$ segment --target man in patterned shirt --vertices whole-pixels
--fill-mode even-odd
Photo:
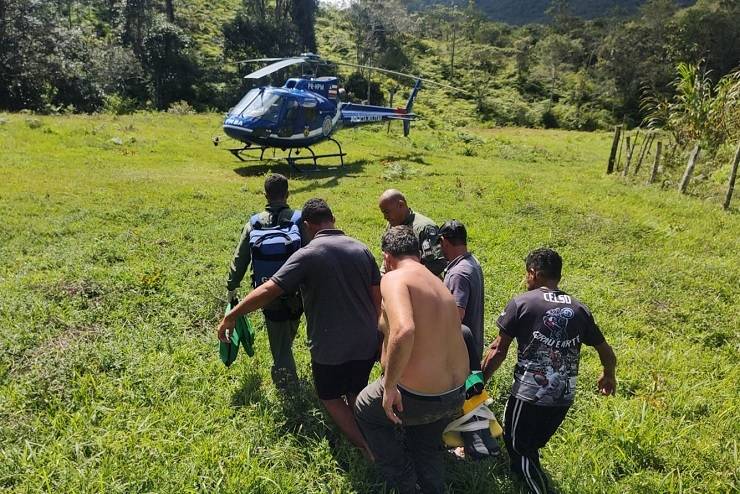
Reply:
[[[604,370],[598,381],[598,390],[605,395],[614,394],[616,386],[615,370],[616,360],[614,352],[606,341],[588,308],[570,295],[558,289],[563,261],[555,250],[543,248],[531,252],[525,260],[527,292],[510,301],[496,322],[501,332],[491,345],[483,363],[484,376],[487,381],[504,360],[513,338],[517,340],[518,356],[511,393],[505,412],[504,440],[510,457],[512,471],[524,478],[531,492],[541,494],[549,492],[548,482],[540,464],[539,451],[544,446],[560,425],[574,399],[582,343],[594,347],[598,353]]]

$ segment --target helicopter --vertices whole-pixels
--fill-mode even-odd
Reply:
[[[296,163],[303,160],[313,161],[314,170],[318,170],[318,158],[339,158],[340,166],[344,166],[345,153],[334,135],[338,130],[367,124],[396,121],[403,121],[403,135],[408,136],[410,132],[410,123],[418,117],[412,111],[414,102],[423,82],[464,92],[458,88],[438,83],[409,74],[381,68],[344,62],[332,62],[312,53],[305,53],[298,56],[283,58],[263,58],[244,60],[239,63],[272,62],[244,77],[257,80],[293,65],[312,66],[316,69],[320,65],[341,65],[371,70],[413,79],[415,81],[405,106],[397,108],[341,101],[346,93],[339,85],[339,78],[335,76],[315,77],[312,73],[288,79],[282,87],[265,86],[254,88],[247,92],[235,106],[230,109],[223,123],[223,130],[227,136],[243,143],[244,147],[227,149],[241,161],[263,161],[266,149],[288,150],[287,163],[298,172],[302,171]],[[317,155],[310,147],[324,141],[332,141],[337,147],[337,152]],[[259,158],[245,158],[250,151],[259,151]],[[310,155],[299,156],[302,150],[307,150]],[[217,137],[213,141],[216,146],[221,140]]]

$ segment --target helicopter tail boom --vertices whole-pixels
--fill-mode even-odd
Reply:
[[[386,121],[400,120],[403,121],[405,126],[407,122],[416,118],[415,114],[409,112],[404,108],[396,108],[348,103],[341,105],[341,123],[342,127],[352,127],[372,123],[378,123]]]

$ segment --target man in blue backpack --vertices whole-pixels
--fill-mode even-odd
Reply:
[[[245,225],[231,263],[227,283],[227,300],[231,303],[236,297],[236,292],[242,281],[251,261],[252,267],[252,288],[255,288],[272,277],[294,252],[302,246],[301,223],[301,210],[294,211],[287,205],[288,191],[288,180],[284,175],[272,174],[265,179],[264,187],[267,204],[264,211],[253,215]],[[285,387],[291,380],[296,380],[296,366],[292,350],[292,345],[296,335],[302,310],[302,302],[298,292],[284,294],[263,309],[269,342],[274,364],[271,371],[273,381],[277,387]]]
[[[334,422],[351,443],[358,447],[366,457],[371,458],[371,454],[354,418],[353,409],[356,397],[366,386],[378,353],[381,335],[377,329],[381,306],[380,275],[375,259],[367,246],[336,228],[334,215],[324,199],[313,198],[305,203],[302,212],[303,223],[309,243],[297,252],[268,280],[258,286],[225,315],[217,330],[220,342],[228,341],[239,317],[267,306],[284,294],[300,289],[305,304],[307,341],[310,351],[312,372],[316,393]]]

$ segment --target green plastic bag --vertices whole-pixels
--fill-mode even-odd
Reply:
[[[240,316],[237,320],[235,328],[232,330],[230,341],[226,342],[220,341],[219,346],[220,357],[223,363],[228,367],[236,360],[238,354],[240,343],[244,348],[245,352],[251,357],[255,354],[253,346],[255,337],[256,336],[247,316]],[[239,301],[234,299],[226,308],[225,314],[228,314]]]
[[[472,371],[465,383],[466,391],[466,399],[470,399],[471,397],[479,394],[483,392],[484,386],[483,373],[480,371]]]

